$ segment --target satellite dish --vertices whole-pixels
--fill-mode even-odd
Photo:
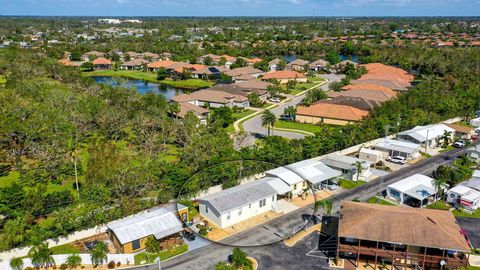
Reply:
[[[441,266],[445,266],[446,264],[445,260],[441,260],[440,263]]]

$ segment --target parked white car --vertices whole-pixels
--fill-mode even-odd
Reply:
[[[272,102],[279,103],[280,102],[280,98],[276,97],[272,97],[268,99]]]
[[[456,142],[453,144],[453,147],[458,148],[463,148],[465,145],[465,141],[461,140]]]
[[[397,164],[401,164],[402,165],[406,163],[406,158],[405,158],[401,156],[389,156],[387,159],[387,161]]]

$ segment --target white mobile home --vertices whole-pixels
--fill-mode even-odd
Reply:
[[[361,179],[366,180],[370,175],[370,168],[371,162],[359,159],[354,157],[338,155],[334,154],[326,157],[321,160],[324,164],[334,169],[342,172],[341,177],[350,180],[356,181],[357,179]],[[360,163],[362,168],[360,173],[357,167],[357,163]]]
[[[418,158],[420,155],[420,146],[419,144],[403,141],[395,140],[386,138],[381,140],[375,145],[374,149],[383,153],[383,158],[386,158],[390,156],[401,156],[409,160]]]
[[[304,179],[299,175],[293,171],[285,167],[280,167],[267,171],[266,172],[266,176],[275,177],[280,179],[287,184],[290,188],[290,192],[288,195],[290,198],[294,196],[302,193],[308,186],[306,179]]]
[[[294,172],[302,178],[310,183],[314,190],[323,189],[325,186],[335,182],[337,182],[337,178],[341,176],[341,172],[330,168],[323,163],[312,159],[310,159],[291,164],[286,166],[286,168]]]
[[[199,199],[199,208],[201,216],[212,222],[217,226],[221,228],[225,228],[233,225],[263,213],[273,210],[277,202],[277,195],[281,192],[288,192],[289,187],[281,181],[278,181],[273,178],[262,178],[262,179],[237,186],[200,198]]]
[[[369,161],[375,163],[376,163],[382,160],[383,158],[383,153],[380,151],[375,150],[366,148],[362,148],[359,153],[359,159]]]
[[[410,130],[404,131],[397,134],[397,139],[402,141],[406,141],[418,144],[422,144],[426,146],[434,148],[438,146],[442,137],[446,131],[451,133],[450,138],[453,142],[455,130],[445,125],[441,124],[433,124],[435,125],[418,126]]]
[[[397,201],[397,202],[415,207],[422,207],[432,202],[433,197],[436,193],[436,189],[434,185],[434,179],[424,175],[419,174],[415,174],[411,176],[392,184],[387,187],[387,197]]]

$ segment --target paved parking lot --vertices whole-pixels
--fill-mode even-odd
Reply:
[[[457,217],[457,220],[460,226],[467,232],[469,240],[474,247],[475,248],[480,248],[480,219],[472,218]]]

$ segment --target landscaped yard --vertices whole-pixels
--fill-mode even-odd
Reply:
[[[153,263],[157,257],[160,257],[160,260],[163,261],[167,260],[167,259],[186,252],[188,251],[188,246],[187,244],[183,244],[173,249],[161,251],[159,254],[152,254],[145,252],[140,253],[134,256],[135,264],[136,265],[144,264],[149,263]]]
[[[373,204],[388,205],[396,205],[388,201],[378,197],[375,196],[370,198],[366,201],[369,203]]]
[[[209,81],[205,81],[200,79],[194,79],[180,80],[176,81],[169,79],[158,81],[156,74],[152,72],[135,71],[117,70],[119,71],[111,70],[99,70],[95,71],[82,73],[86,76],[104,76],[121,77],[140,80],[144,80],[150,82],[170,85],[175,87],[194,90],[199,89],[211,87],[214,83]]]
[[[251,110],[244,110],[244,111],[237,113],[233,113],[234,122],[238,120],[251,115],[257,111]],[[226,129],[227,132],[230,133],[234,133],[235,131],[233,124],[232,122]],[[243,130],[240,123],[240,129]]]
[[[299,130],[308,132],[313,133],[320,132],[322,128],[318,125],[301,123],[290,121],[286,121],[280,120],[275,123],[274,127],[277,128],[282,128]]]
[[[438,201],[429,205],[427,205],[427,208],[430,209],[447,210],[448,210],[452,207],[446,203],[442,201]]]
[[[480,209],[479,209],[474,212],[470,214],[470,213],[460,210],[454,210],[453,213],[456,216],[463,217],[476,218],[480,218]]]
[[[80,253],[80,249],[75,246],[71,244],[65,244],[63,245],[52,247],[49,249],[51,250],[53,255],[60,254],[71,254]]]
[[[357,181],[353,181],[344,179],[340,179],[339,182],[339,186],[345,189],[352,189],[356,187],[360,186],[366,183],[367,182],[359,180]]]
[[[310,88],[315,86],[324,81],[324,79],[317,77],[313,77],[315,78],[309,78],[307,83],[297,83],[296,87],[294,89],[293,88],[289,94],[295,95]],[[286,87],[285,83],[284,85],[281,86],[285,89]]]

